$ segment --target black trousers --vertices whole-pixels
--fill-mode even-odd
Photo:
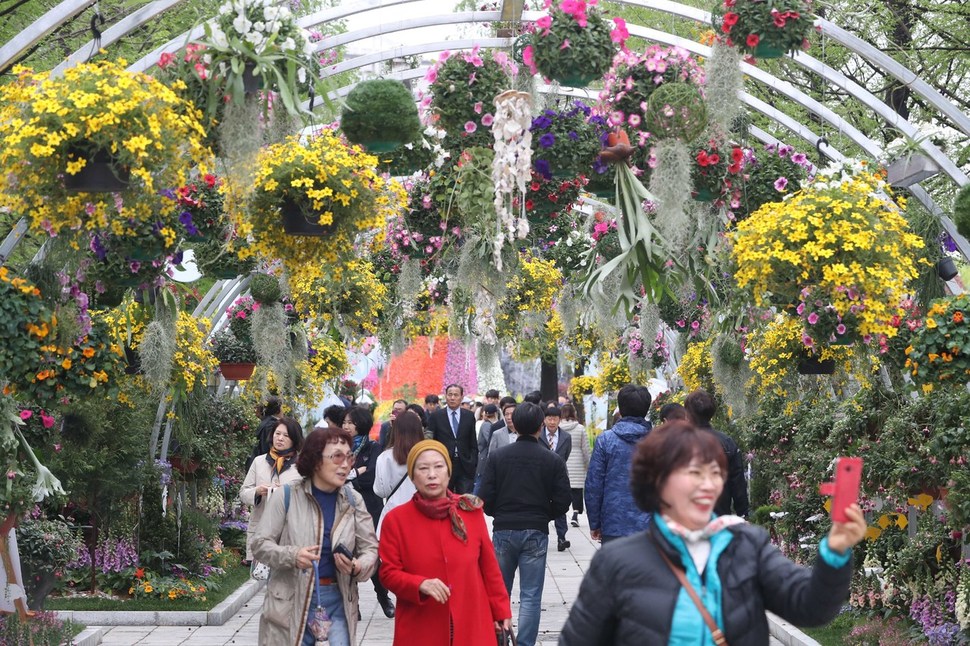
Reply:
[[[571,488],[572,507],[575,513],[582,514],[584,511],[584,488]]]

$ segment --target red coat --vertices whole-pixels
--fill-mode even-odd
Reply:
[[[493,646],[496,642],[494,623],[511,617],[510,601],[488,532],[482,510],[459,511],[466,525],[468,543],[464,543],[452,533],[450,519],[434,520],[422,514],[411,501],[395,508],[384,517],[379,545],[380,579],[397,598],[395,618],[394,646],[450,646]],[[436,578],[451,586],[451,596],[445,605],[418,591],[420,584],[428,578]],[[449,615],[454,627],[454,640],[449,642]]]

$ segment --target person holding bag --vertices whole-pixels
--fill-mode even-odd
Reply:
[[[253,555],[271,569],[260,619],[259,646],[312,646],[319,640],[328,639],[330,646],[350,646],[356,644],[356,629],[359,610],[357,584],[370,578],[376,568],[377,542],[372,521],[361,496],[346,481],[353,464],[352,439],[347,431],[335,428],[315,429],[307,438],[297,461],[297,469],[304,480],[291,486],[290,496],[273,496],[268,502],[253,543]]]
[[[471,494],[457,495],[447,490],[452,468],[448,449],[438,441],[425,440],[416,444],[408,454],[407,471],[417,490],[411,501],[394,509],[384,519],[380,544],[381,580],[398,598],[393,646],[495,646],[498,634],[512,630],[510,602],[485,522],[481,500]]]
[[[682,421],[671,421],[653,430],[637,447],[632,463],[631,486],[637,506],[653,515],[647,529],[604,545],[594,556],[560,636],[559,646],[639,646],[643,644],[743,646],[767,646],[769,639],[766,609],[799,626],[818,626],[833,619],[848,596],[852,572],[851,548],[863,539],[867,525],[858,504],[846,508],[847,523],[835,522],[819,546],[819,553],[813,568],[800,567],[782,555],[771,543],[766,531],[735,516],[714,516],[713,509],[724,486],[727,465],[723,447],[715,434]]]

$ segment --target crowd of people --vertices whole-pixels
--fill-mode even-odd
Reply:
[[[829,622],[849,593],[851,548],[864,536],[866,525],[858,506],[847,509],[848,522],[833,524],[813,568],[799,567],[780,554],[762,528],[747,523],[748,501],[743,459],[734,440],[710,426],[716,411],[715,399],[701,389],[660,410],[660,425],[653,429],[649,417],[651,397],[647,387],[631,384],[619,389],[614,423],[592,440],[573,403],[543,400],[537,391],[520,401],[492,390],[478,403],[452,383],[443,396],[427,395],[423,406],[398,399],[373,440],[374,414],[368,406],[331,406],[307,437],[297,421],[283,415],[279,400],[267,401],[240,498],[253,507],[247,539],[246,561],[270,569],[260,624],[260,644],[355,645],[360,583],[370,579],[384,614],[394,620],[394,645],[490,646],[513,629],[510,595],[517,575],[520,594],[514,633],[520,646],[534,646],[538,636],[551,522],[559,552],[571,549],[568,532],[585,512],[592,538],[601,542],[559,637],[563,646],[666,644],[768,644],[766,609],[802,626]]]

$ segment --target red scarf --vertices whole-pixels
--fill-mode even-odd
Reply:
[[[418,491],[413,495],[412,500],[419,511],[427,517],[438,520],[450,518],[452,531],[454,535],[467,544],[467,532],[465,524],[457,510],[470,511],[480,509],[483,505],[483,501],[479,498],[470,494],[459,495],[447,490],[445,497],[434,499],[424,498]]]

